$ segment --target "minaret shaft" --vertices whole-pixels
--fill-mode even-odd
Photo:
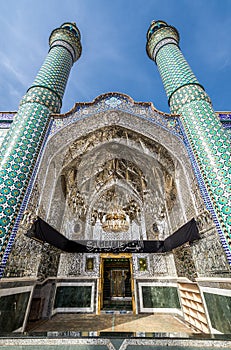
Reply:
[[[36,77],[36,78],[30,89],[37,86],[43,86],[55,93],[61,100],[63,96],[66,85],[69,75],[73,62],[70,54],[67,54],[67,51],[64,47],[56,46],[51,49]],[[50,72],[48,80],[47,78],[47,72]]]
[[[202,87],[199,83],[185,59],[178,46],[179,34],[175,28],[162,21],[152,23],[147,34],[147,52],[150,58],[154,60],[158,67],[169,101],[171,112],[179,114],[187,137],[206,189],[212,205],[212,213],[220,235],[223,246],[231,264],[231,235],[230,230],[231,226],[230,175],[230,157],[231,153],[230,138],[213,109],[209,98]]]
[[[158,67],[164,86],[167,95],[170,100],[173,93],[178,89],[186,84],[199,84],[196,78],[181,52],[177,46],[173,44],[169,43],[160,49],[156,56],[156,63]]]
[[[41,147],[50,119],[51,113],[58,113],[61,107],[62,99],[70,71],[73,64],[80,56],[81,52],[80,34],[76,26],[70,23],[66,23],[59,28],[53,31],[50,37],[50,50],[44,63],[39,71],[35,80],[22,100],[17,114],[8,133],[5,138],[1,149],[0,160],[0,202],[1,206],[0,221],[0,247],[1,255],[4,253],[23,199]]]

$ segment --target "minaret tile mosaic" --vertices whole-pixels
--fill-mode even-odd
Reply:
[[[81,53],[80,32],[74,23],[64,23],[61,27],[56,29],[52,32],[49,40],[50,50],[34,82],[22,100],[19,109],[7,134],[3,141],[1,148],[0,161],[0,232],[0,244],[1,258],[9,249],[8,244],[22,203],[37,159],[41,149],[50,121],[51,114],[60,112],[62,100],[68,77],[73,63],[80,57]],[[1,262],[5,264],[6,255]]]
[[[215,223],[228,259],[231,264],[231,198],[230,194],[231,188],[231,165],[230,158],[231,152],[229,131],[223,125],[213,109],[211,103],[210,99],[194,75],[178,46],[179,38],[179,34],[175,28],[162,21],[153,21],[147,33],[147,52],[150,58],[155,61],[158,67],[169,101],[171,112],[179,114],[183,127],[184,132],[188,140],[188,150],[201,191],[206,204],[212,215]]]

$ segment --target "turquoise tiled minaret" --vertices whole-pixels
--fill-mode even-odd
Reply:
[[[59,113],[62,103],[62,99],[70,71],[73,64],[81,55],[80,32],[74,23],[64,23],[61,27],[54,30],[51,34],[49,39],[50,49],[44,63],[38,73],[36,79],[23,98],[20,104],[18,112],[10,129],[3,142],[0,155],[0,250],[2,256],[6,248],[17,216],[22,202],[37,158],[50,120],[51,113]]]
[[[231,154],[230,139],[228,133],[224,128],[214,111],[211,104],[210,99],[196,78],[184,57],[178,45],[179,41],[179,35],[177,30],[163,21],[153,21],[147,32],[147,52],[149,57],[156,62],[168,97],[171,112],[179,114],[183,127],[185,133],[189,143],[189,147],[193,155],[193,164],[203,196],[208,208],[212,214],[228,259],[231,263],[231,184]]]

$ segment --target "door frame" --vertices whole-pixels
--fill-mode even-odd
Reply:
[[[100,273],[98,287],[98,307],[97,314],[101,314],[100,313],[103,303],[103,297],[104,271],[104,264],[103,260],[107,258],[116,259],[124,258],[129,259],[130,266],[131,280],[132,303],[132,308],[133,314],[136,314],[135,292],[134,284],[135,285],[133,272],[132,255],[131,253],[121,253],[117,254],[109,253],[101,253],[100,256]]]

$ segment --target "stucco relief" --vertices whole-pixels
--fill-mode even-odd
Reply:
[[[69,147],[63,162],[62,180],[64,194],[67,199],[67,204],[70,210],[82,221],[94,227],[97,220],[101,221],[106,214],[106,209],[112,201],[110,197],[107,201],[105,195],[109,191],[114,192],[124,211],[129,218],[131,223],[133,219],[140,221],[140,213],[145,219],[147,232],[151,231],[152,224],[150,216],[157,217],[156,223],[165,219],[165,202],[168,211],[171,211],[175,201],[177,192],[174,179],[174,162],[166,149],[162,146],[133,131],[116,126],[112,127],[110,126],[98,130],[73,142]],[[94,238],[95,234],[89,234],[89,231],[96,231],[91,227],[87,227],[85,237]],[[133,236],[122,234],[119,239],[132,239]],[[134,202],[133,206],[138,209],[131,211],[131,203]],[[137,237],[145,237],[147,236],[143,233]],[[155,200],[150,202],[150,197]],[[152,175],[155,171],[155,177]],[[137,233],[133,232],[136,237]]]

